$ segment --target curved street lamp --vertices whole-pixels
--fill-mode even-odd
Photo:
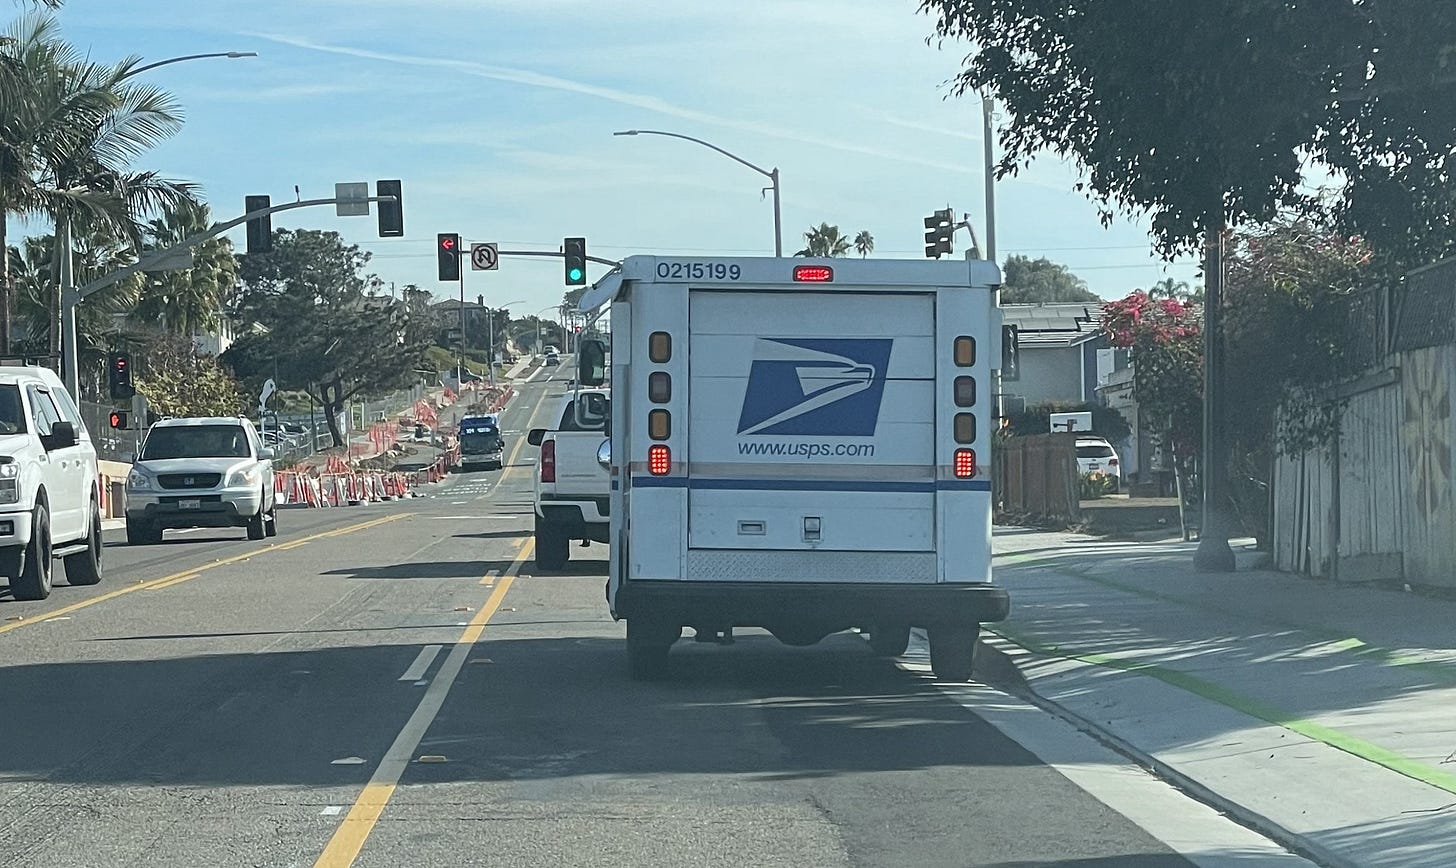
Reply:
[[[657,135],[681,139],[699,144],[723,155],[761,174],[770,179],[773,198],[775,243],[775,257],[782,257],[781,216],[779,171],[777,167],[769,170],[756,165],[712,143],[687,135],[666,131],[633,129],[614,132],[613,136]]]
[[[136,67],[124,75],[123,79],[161,66],[190,60],[210,58],[227,58],[232,59],[258,56],[256,52],[250,51],[227,51],[225,52],[218,52],[195,54],[170,58]]]
[[[79,380],[79,357],[77,316],[76,309],[80,302],[74,283],[73,264],[73,234],[69,219],[58,221],[55,231],[57,246],[64,252],[60,264],[58,301],[60,306],[59,316],[62,334],[61,357],[64,381],[74,400],[80,401]],[[229,51],[194,54],[169,58],[134,68],[122,76],[121,81],[142,72],[170,64],[199,59],[256,57],[258,53],[250,51]],[[8,329],[4,340],[9,341]]]

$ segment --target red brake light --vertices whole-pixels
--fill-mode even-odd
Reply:
[[[971,478],[975,476],[976,468],[976,458],[974,449],[962,448],[956,450],[954,454],[953,471],[956,478]]]
[[[797,282],[831,282],[833,278],[833,268],[825,265],[798,265],[793,268],[792,279]]]
[[[648,451],[648,469],[650,474],[656,476],[668,475],[671,465],[671,455],[670,448],[664,444],[653,444]]]
[[[554,440],[547,440],[540,445],[540,478],[542,482],[555,483],[555,445]]]

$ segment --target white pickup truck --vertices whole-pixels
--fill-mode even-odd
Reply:
[[[540,448],[534,474],[535,557],[538,568],[558,571],[568,562],[572,540],[608,542],[610,475],[602,460],[606,444],[605,421],[610,405],[609,391],[602,389],[578,389],[564,395],[553,419],[553,427],[532,429],[528,434],[528,442]],[[581,414],[577,410],[578,401],[583,405]]]

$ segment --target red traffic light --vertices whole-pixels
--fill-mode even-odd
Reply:
[[[455,236],[451,235],[445,235],[440,238],[440,245],[443,250],[448,251],[452,251],[455,249],[456,241]]]
[[[582,326],[577,324],[574,328],[575,333],[579,334],[582,330]]]

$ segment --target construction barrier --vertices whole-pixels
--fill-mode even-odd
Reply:
[[[381,502],[414,496],[413,487],[443,478],[443,474],[422,479],[420,474],[373,471],[330,472],[326,467],[323,472],[317,474],[305,471],[280,471],[275,473],[275,494],[280,505],[328,508]],[[443,459],[432,465],[432,469],[442,465]]]

